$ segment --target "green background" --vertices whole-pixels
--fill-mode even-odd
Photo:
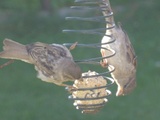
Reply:
[[[15,61],[15,63],[1,69],[0,70],[0,119],[3,120],[74,120],[157,120],[160,116],[160,98],[159,94],[160,88],[160,30],[160,0],[111,0],[112,9],[113,9],[116,22],[120,21],[129,35],[138,57],[137,83],[137,87],[133,93],[127,96],[121,97],[115,97],[116,89],[116,85],[109,88],[112,92],[112,94],[109,98],[109,102],[102,109],[99,113],[91,115],[83,114],[72,105],[74,101],[68,100],[68,94],[63,87],[56,86],[56,85],[43,82],[36,77],[36,72],[33,67],[34,66],[20,61]],[[100,36],[90,36],[79,34],[70,34],[62,33],[62,29],[71,28],[79,29],[86,28],[99,28],[101,25],[93,23],[79,23],[72,21],[65,21],[63,17],[76,13],[65,12],[67,7],[68,8],[75,3],[71,0],[63,1],[65,0],[53,0],[48,9],[43,8],[39,0],[0,0],[0,47],[2,51],[2,42],[4,38],[9,38],[24,44],[28,44],[34,42],[39,41],[47,43],[60,43],[60,44],[69,42],[90,43],[100,42],[101,38]],[[99,51],[97,48],[95,52],[91,49],[78,48],[73,52],[73,56],[77,59],[94,57],[99,55]],[[87,71],[90,67],[81,65],[83,71]],[[99,68],[93,67],[96,72],[105,71]],[[0,59],[0,64],[4,64],[7,60]],[[99,13],[95,14],[99,16]]]

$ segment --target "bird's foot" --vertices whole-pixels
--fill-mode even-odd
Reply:
[[[10,64],[14,62],[14,60],[9,60],[9,61],[1,65],[0,64],[0,69],[4,67],[9,65]]]
[[[103,61],[105,60],[101,60],[100,63],[100,65],[104,68],[108,67],[108,62],[105,61],[107,60]]]
[[[75,49],[76,45],[77,47],[78,42],[76,42],[70,46],[69,50],[71,50]]]
[[[71,93],[77,90],[77,88],[73,86],[68,85],[65,89],[70,93]]]

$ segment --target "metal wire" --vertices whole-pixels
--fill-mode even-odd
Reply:
[[[85,9],[90,10],[95,10],[100,11],[104,14],[102,16],[84,17],[75,16],[73,17],[66,17],[66,20],[85,21],[92,22],[105,23],[105,27],[103,28],[92,29],[78,30],[67,29],[63,30],[63,32],[68,33],[75,33],[88,34],[95,35],[106,36],[110,38],[110,41],[103,43],[81,44],[77,44],[77,47],[83,47],[96,49],[98,50],[102,48],[112,53],[105,57],[101,57],[90,58],[79,60],[75,60],[76,63],[83,64],[87,64],[100,65],[100,61],[107,58],[113,57],[116,53],[113,49],[108,49],[104,47],[102,47],[102,45],[106,45],[112,43],[116,40],[114,36],[111,34],[106,34],[106,30],[110,30],[114,28],[115,26],[113,18],[113,13],[110,7],[110,4],[108,0],[75,0],[76,5],[77,4],[81,4],[78,6],[71,6],[71,9],[76,9],[81,10]],[[75,101],[76,100],[86,101],[93,100],[104,99],[103,103],[95,104],[73,104],[75,105],[77,109],[81,109],[82,111],[82,113],[93,113],[99,111],[99,109],[103,107],[108,100],[106,99],[110,94],[111,96],[111,91],[107,89],[114,83],[114,80],[112,78],[108,77],[107,77],[110,73],[114,71],[115,67],[111,65],[107,66],[111,68],[111,69],[109,72],[106,68],[106,71],[97,75],[85,76],[82,77],[84,78],[88,78],[100,76],[103,76],[106,81],[107,81],[107,85],[98,87],[88,88],[79,88],[74,90],[74,89],[70,92],[79,91],[86,91],[90,90],[91,91],[93,90],[105,88],[107,93],[107,95],[105,96],[97,96],[93,98],[89,98],[88,99],[87,94],[85,98],[76,98],[72,96],[74,95],[70,95],[69,98],[70,99]],[[70,46],[74,43],[64,43],[65,46]]]

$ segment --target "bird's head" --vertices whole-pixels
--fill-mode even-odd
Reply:
[[[136,86],[136,77],[134,76],[130,77],[132,78],[122,80],[124,84],[118,85],[118,89],[116,95],[117,96],[121,96],[126,95],[132,92]]]
[[[65,59],[64,62],[63,61],[61,65],[63,69],[62,70],[64,75],[66,79],[73,81],[77,79],[77,80],[81,80],[82,78],[82,73],[81,69],[73,60],[69,59]]]

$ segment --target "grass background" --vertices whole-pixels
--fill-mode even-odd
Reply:
[[[160,99],[159,95],[160,87],[160,42],[159,38],[160,34],[160,1],[158,0],[115,0],[111,2],[115,17],[115,20],[121,22],[124,29],[128,32],[138,57],[137,87],[133,93],[127,96],[121,97],[116,97],[115,94],[116,84],[111,89],[113,94],[109,97],[109,101],[101,111],[94,115],[89,115],[81,114],[80,111],[76,110],[72,104],[73,102],[67,99],[69,94],[65,91],[63,87],[59,87],[53,84],[43,82],[36,77],[36,72],[33,68],[33,65],[18,61],[0,70],[0,119],[3,120],[66,120],[106,120],[104,119],[113,120],[157,120],[160,116],[159,112],[160,108]],[[4,38],[9,38],[22,43],[25,44],[38,41],[49,43],[64,43],[77,41],[80,43],[100,42],[100,36],[86,36],[79,34],[65,34],[60,31],[66,28],[75,28],[79,29],[83,26],[91,28],[98,28],[100,25],[91,23],[89,25],[85,23],[83,25],[64,20],[65,15],[64,10],[67,7],[74,4],[72,0],[65,1],[59,0],[52,1],[53,10],[49,13],[40,10],[40,5],[38,0],[14,0],[10,1],[4,0],[0,0],[0,45],[2,51],[2,42]],[[75,53],[73,50],[73,55],[77,58],[95,57],[95,53],[91,50],[78,49]],[[0,59],[0,63],[3,64],[7,60]],[[82,66],[85,72],[89,67]],[[96,69],[97,72],[102,70],[100,69]],[[94,51],[97,53],[100,51]]]

